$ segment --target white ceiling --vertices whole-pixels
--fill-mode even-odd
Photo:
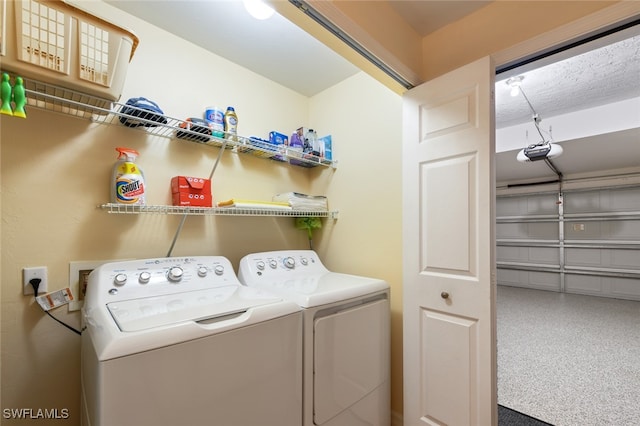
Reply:
[[[312,96],[357,73],[359,69],[301,29],[277,13],[267,20],[258,20],[250,16],[240,0],[105,0],[110,4],[233,62],[306,96]]]
[[[278,14],[265,21],[259,21],[249,16],[240,0],[106,0],[106,2],[306,96],[312,96],[358,72],[356,67]],[[502,128],[531,121],[532,111],[522,96],[511,97],[505,80],[514,75],[524,75],[522,87],[535,110],[543,119],[621,100],[640,97],[640,24],[628,30],[498,75],[496,79],[496,128]],[[629,137],[640,138],[637,132],[626,136],[611,150],[614,138],[581,138],[582,149],[569,148],[569,141],[562,142],[566,152],[553,162],[561,172],[599,170],[605,157],[616,167],[640,167],[639,139],[629,142]],[[489,1],[408,1],[392,0],[391,5],[422,37],[485,6]],[[515,152],[497,154],[497,181],[525,179],[554,175],[542,162],[524,164],[516,163]]]

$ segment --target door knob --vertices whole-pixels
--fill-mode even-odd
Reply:
[[[448,299],[449,297],[449,293],[444,291],[441,293],[441,297],[444,299]]]

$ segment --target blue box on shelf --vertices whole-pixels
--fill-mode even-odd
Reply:
[[[320,145],[324,149],[324,153],[323,162],[332,162],[333,160],[332,147],[332,139],[331,135],[327,135],[319,138],[318,141]]]
[[[275,152],[284,152],[286,147],[288,144],[288,136],[279,132],[271,131],[269,134],[269,143],[275,147]],[[275,155],[271,158],[274,160],[281,161],[286,161],[285,157],[281,155]]]

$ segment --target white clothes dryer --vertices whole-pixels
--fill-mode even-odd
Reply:
[[[83,312],[84,330],[82,334],[81,380],[82,392],[82,424],[88,426],[211,426],[300,426],[302,415],[302,380],[300,371],[302,359],[302,312],[296,304],[262,290],[241,286],[229,261],[219,256],[147,259],[107,263],[90,273]]]
[[[390,323],[389,286],[384,280],[332,272],[323,265],[315,252],[310,250],[292,250],[249,254],[241,259],[237,276],[243,284],[278,294],[303,308],[303,426],[390,426]]]

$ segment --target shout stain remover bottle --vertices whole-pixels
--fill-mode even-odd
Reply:
[[[127,148],[119,147],[115,149],[118,153],[118,159],[113,168],[111,191],[111,202],[132,205],[145,205],[145,185],[143,172],[135,162],[139,153],[135,150]]]

